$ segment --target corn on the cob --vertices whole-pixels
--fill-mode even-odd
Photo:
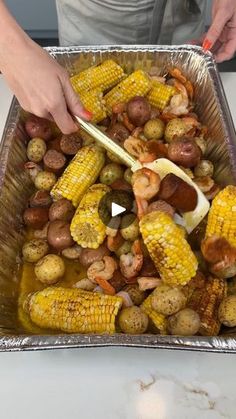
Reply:
[[[161,334],[166,334],[167,332],[167,321],[164,315],[161,314],[156,311],[152,308],[151,299],[152,301],[152,294],[150,294],[143,302],[141,305],[141,308],[147,315],[152,321]]]
[[[80,203],[72,220],[70,228],[73,239],[80,245],[84,248],[91,248],[96,249],[104,241],[106,234],[106,227],[103,223],[100,217],[98,212],[99,206],[100,201],[105,194],[111,190],[108,186],[101,184],[96,184],[91,186],[83,197]]]
[[[124,76],[124,71],[115,61],[111,60],[107,60],[102,63],[96,66],[91,67],[83,71],[76,75],[71,77],[71,83],[75,91],[79,94],[92,89],[99,87],[103,93],[106,89],[109,89],[118,83]]]
[[[60,330],[69,333],[115,333],[115,319],[118,312],[122,305],[122,298],[84,291],[76,288],[72,289],[60,287],[48,287],[41,291],[32,294],[27,302],[29,314],[32,322],[42,328],[46,328]]]
[[[236,186],[231,185],[226,187],[216,195],[212,202],[208,217],[206,232],[206,237],[211,237],[209,236],[215,235],[220,237],[224,237],[232,246],[236,247]]]
[[[183,285],[190,281],[192,277],[196,274],[198,264],[195,256],[185,238],[183,233],[174,222],[168,214],[159,211],[155,211],[142,217],[140,224],[140,229],[144,242],[155,265],[162,279],[166,284],[173,285]]]
[[[213,336],[218,335],[220,328],[220,323],[218,317],[218,309],[221,302],[225,296],[227,291],[227,283],[223,279],[210,277],[201,282],[201,285],[195,288],[191,294],[187,306],[188,307],[196,311],[199,315],[201,321],[201,325],[199,331],[200,335]]]
[[[168,104],[172,96],[175,94],[176,90],[173,86],[167,85],[154,80],[152,83],[152,87],[147,96],[147,98],[150,104],[156,107],[160,110],[162,111]]]
[[[125,79],[123,80],[110,91],[106,94],[104,98],[106,102],[106,105],[108,113],[112,113],[112,106],[118,103],[123,102],[127,102],[135,96],[145,96],[151,87],[151,82],[149,77],[143,70],[137,70],[131,74]]]
[[[86,146],[81,148],[73,159],[68,166],[51,191],[52,197],[56,200],[62,198],[66,198],[71,201],[75,207],[77,207],[81,199],[86,191],[96,180],[104,164],[105,160],[104,154],[102,149],[98,147],[94,146]]]
[[[80,99],[85,108],[93,114],[92,121],[92,122],[97,123],[103,120],[107,115],[106,108],[104,104],[103,95],[102,91],[99,87],[95,89],[84,92],[83,91],[80,95]]]

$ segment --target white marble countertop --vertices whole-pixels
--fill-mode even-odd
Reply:
[[[0,353],[0,395],[1,409],[0,418],[5,419],[145,419],[236,419],[236,395],[235,390],[236,368],[236,355],[127,348],[100,348],[98,349],[80,349],[34,352]],[[236,85],[236,73],[222,73],[223,82],[235,124],[236,124],[236,96],[234,92]],[[1,137],[11,99],[11,95],[2,78],[0,78],[0,137]]]

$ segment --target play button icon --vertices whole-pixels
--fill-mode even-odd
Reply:
[[[103,223],[107,226],[111,226],[120,215],[124,216],[124,215],[133,213],[135,208],[133,195],[130,192],[121,190],[112,190],[104,195],[99,204],[98,209],[99,216]],[[129,221],[129,216],[128,219]]]
[[[111,207],[111,216],[114,217],[125,212],[126,210],[126,208],[120,205],[115,203],[116,202],[112,202]]]

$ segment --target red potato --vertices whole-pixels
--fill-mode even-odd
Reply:
[[[107,130],[106,134],[112,139],[117,142],[121,144],[128,138],[130,134],[128,129],[121,123],[118,122],[114,124]]]
[[[132,192],[132,186],[127,182],[123,179],[119,179],[115,181],[109,186],[114,190],[120,190],[125,191]]]
[[[151,107],[147,99],[141,96],[137,96],[133,98],[127,103],[127,114],[130,121],[136,126],[141,126],[143,125],[150,119],[151,115]]]
[[[32,228],[35,229],[41,229],[47,223],[48,219],[48,208],[40,207],[36,207],[34,208],[27,208],[24,212],[23,216],[24,222],[27,226]]]
[[[92,249],[86,248],[88,249],[82,249],[82,251],[79,258],[81,265],[87,268],[93,263],[99,261],[101,261],[104,256],[108,256],[110,253],[110,252],[106,246],[107,245],[103,244],[99,246],[98,249]]]
[[[38,116],[32,115],[26,120],[25,125],[25,129],[28,135],[32,138],[39,137],[46,141],[50,140],[52,137],[52,130],[49,121],[45,119],[37,117]]]
[[[161,182],[160,189],[158,195],[160,199],[165,201],[181,212],[193,211],[196,207],[198,199],[197,193],[194,187],[193,187],[174,174],[170,173],[170,174],[166,175]]]
[[[66,163],[66,159],[65,156],[61,153],[55,150],[48,150],[44,156],[43,159],[45,170],[55,173],[59,173],[62,170]]]
[[[82,139],[77,135],[79,134],[72,134],[70,135],[63,135],[60,140],[60,147],[62,152],[67,155],[71,155],[71,156],[75,155],[82,146]]]
[[[169,144],[168,151],[168,158],[175,163],[182,166],[186,168],[190,168],[195,166],[200,162],[201,156],[201,151],[199,147],[197,145],[192,139],[184,138],[180,138],[175,140],[174,140]]]
[[[174,216],[175,211],[173,207],[169,204],[166,202],[162,200],[158,200],[153,202],[148,206],[146,213],[149,213],[155,211],[160,211],[164,212],[168,214],[172,217]]]
[[[52,199],[49,192],[44,190],[38,190],[32,195],[29,201],[30,208],[31,207],[49,207],[52,203]]]
[[[47,238],[48,242],[52,247],[58,251],[61,251],[74,245],[75,243],[72,238],[70,231],[70,224],[64,221],[60,220],[56,220],[51,222],[50,223],[48,229]]]
[[[62,198],[52,204],[49,210],[49,220],[51,221],[60,220],[68,222],[70,222],[73,217],[75,211],[74,207],[70,201],[64,198]]]

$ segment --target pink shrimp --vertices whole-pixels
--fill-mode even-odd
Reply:
[[[143,261],[143,256],[140,242],[141,241],[137,240],[133,243],[132,249],[132,253],[124,254],[120,256],[120,260],[119,264],[121,272],[125,278],[129,279],[134,278],[137,276],[142,267]]]

